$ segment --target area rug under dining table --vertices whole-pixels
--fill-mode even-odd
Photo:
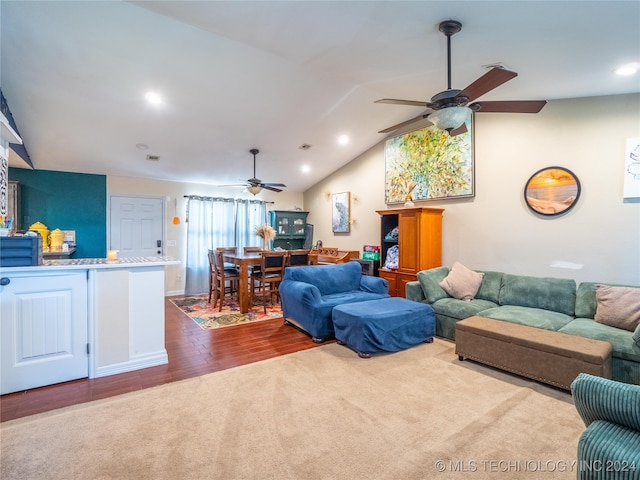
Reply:
[[[266,306],[267,311],[265,315],[263,305],[255,305],[250,308],[248,312],[244,314],[240,312],[240,307],[236,299],[225,300],[221,312],[218,304],[214,307],[213,303],[208,303],[208,295],[203,295],[199,296],[188,296],[171,298],[170,301],[193,320],[197,324],[204,330],[221,328],[283,317],[280,304]]]

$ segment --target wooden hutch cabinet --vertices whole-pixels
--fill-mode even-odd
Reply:
[[[397,245],[399,250],[397,270],[390,270],[382,266],[379,270],[379,276],[387,280],[389,284],[389,293],[393,296],[405,297],[406,283],[417,280],[417,272],[427,269],[441,266],[442,258],[442,219],[443,209],[433,208],[410,207],[376,211],[381,217],[381,264],[384,265],[388,251],[392,246]],[[395,239],[387,238],[390,232],[397,227],[398,235]]]
[[[309,212],[303,211],[291,211],[273,210],[269,212],[270,216],[270,223],[276,232],[276,236],[273,240],[273,248],[279,247],[286,250],[297,249],[302,249],[305,243],[307,218]]]

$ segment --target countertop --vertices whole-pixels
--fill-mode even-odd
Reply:
[[[150,257],[125,257],[114,260],[109,260],[105,258],[87,258],[65,259],[44,259],[42,265],[36,266],[2,267],[2,273],[37,271],[60,270],[86,270],[116,268],[131,268],[172,265],[179,264],[179,260],[170,257],[160,256],[154,256]]]

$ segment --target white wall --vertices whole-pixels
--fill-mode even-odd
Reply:
[[[187,199],[183,196],[188,195],[217,196],[228,198],[254,198],[251,194],[243,193],[241,188],[220,188],[209,185],[114,176],[107,176],[107,194],[121,194],[135,196],[153,196],[162,197],[166,199],[165,218],[165,244],[175,240],[176,246],[172,247],[166,246],[165,255],[181,260],[181,265],[170,265],[166,267],[166,291],[168,295],[180,294],[184,292],[186,259],[186,232],[185,215]],[[301,193],[293,193],[285,191],[278,193],[263,191],[255,198],[274,203],[268,206],[268,210],[292,210],[303,205],[303,197]],[[174,202],[177,198],[177,214],[181,221],[177,226],[172,223],[174,215]]]
[[[475,197],[470,199],[418,202],[417,206],[443,207],[443,265],[450,265],[457,260],[472,268],[528,275],[573,278],[579,281],[598,281],[640,285],[640,201],[622,201],[625,139],[640,136],[640,94],[550,101],[539,114],[476,114],[475,139]],[[314,239],[321,239],[324,245],[359,251],[366,244],[380,245],[379,218],[375,211],[387,208],[384,201],[384,138],[380,143],[304,193],[304,209],[310,211],[309,222],[314,224]],[[529,176],[546,166],[562,166],[572,171],[581,182],[582,194],[576,206],[566,215],[558,217],[543,217],[533,214],[524,203],[523,190]],[[352,195],[351,216],[354,221],[349,234],[334,234],[331,230],[331,203],[329,194],[347,191]],[[558,262],[577,268],[557,267]]]

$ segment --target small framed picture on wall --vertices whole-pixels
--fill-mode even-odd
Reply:
[[[350,233],[350,192],[344,192],[342,193],[337,193],[332,195],[332,231],[335,233]]]
[[[633,199],[640,198],[640,138],[628,138],[626,144],[625,168],[624,173],[624,199]]]

